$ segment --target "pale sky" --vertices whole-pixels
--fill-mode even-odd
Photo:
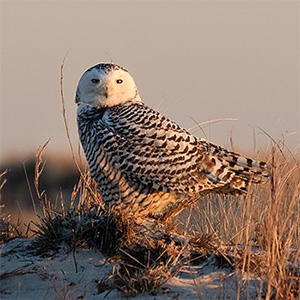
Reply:
[[[1,144],[0,161],[4,160],[13,155],[23,158],[30,153],[35,153],[39,146],[52,137],[47,153],[70,155],[63,123],[60,94],[60,65],[67,51],[64,79],[66,104],[70,131],[75,148],[77,148],[76,107],[74,103],[74,95],[79,78],[86,69],[97,63],[111,60],[126,67],[135,79],[142,99],[151,106],[157,108],[167,116],[186,128],[194,127],[195,123],[221,118],[237,118],[239,121],[224,121],[204,129],[205,134],[211,141],[226,146],[230,146],[229,140],[231,136],[235,147],[249,152],[260,149],[266,152],[269,139],[258,127],[262,128],[277,140],[284,138],[291,152],[299,145],[300,119],[299,71],[300,67],[299,51],[300,31],[299,17],[300,1],[278,1],[84,1],[1,1]],[[199,129],[194,135],[204,137],[204,133]]]

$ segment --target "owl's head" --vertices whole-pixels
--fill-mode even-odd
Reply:
[[[111,63],[100,63],[90,68],[84,73],[79,81],[76,93],[76,103],[88,105],[99,108],[104,107],[109,107],[123,104],[129,102],[142,102],[139,95],[135,82],[127,70],[121,66]]]

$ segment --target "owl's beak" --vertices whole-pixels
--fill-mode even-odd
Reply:
[[[105,97],[106,99],[108,96],[108,88],[106,84],[104,84],[100,86],[99,89],[99,94]]]

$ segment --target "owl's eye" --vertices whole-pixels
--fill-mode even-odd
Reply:
[[[96,84],[100,82],[100,80],[98,79],[91,79],[91,82]]]
[[[123,83],[123,80],[122,79],[118,79],[117,78],[116,83],[119,84]]]

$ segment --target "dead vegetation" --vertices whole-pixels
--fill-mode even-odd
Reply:
[[[199,201],[192,214],[190,222],[191,226],[190,231],[217,235],[218,245],[218,251],[234,268],[236,273],[249,278],[254,276],[263,283],[266,299],[297,299],[300,295],[300,194],[300,168],[299,163],[289,152],[288,156],[283,155],[282,145],[276,144],[273,148],[269,161],[273,167],[273,172],[270,184],[263,186],[253,186],[245,197],[239,198],[210,195]],[[181,218],[187,219],[187,211]]]
[[[239,198],[208,195],[190,210],[185,211],[178,217],[172,233],[162,229],[146,232],[141,229],[134,229],[107,214],[103,208],[101,200],[95,191],[95,187],[87,174],[83,172],[70,197],[70,204],[67,205],[62,197],[59,206],[53,205],[47,197],[46,191],[40,191],[39,181],[45,166],[42,156],[46,145],[37,153],[35,187],[42,213],[33,230],[36,237],[32,245],[38,255],[46,255],[58,251],[62,245],[67,245],[70,250],[85,247],[96,247],[117,263],[111,276],[98,282],[98,293],[115,288],[127,296],[134,296],[147,291],[155,291],[179,272],[186,265],[200,263],[213,256],[219,268],[228,264],[236,276],[238,288],[245,288],[245,282],[239,278],[254,278],[262,283],[258,298],[273,299],[297,299],[300,294],[300,248],[300,175],[298,163],[291,157],[285,158],[280,151],[274,149],[269,161],[273,164],[273,173],[270,185],[259,187],[253,187],[247,195]],[[19,235],[18,226],[13,226],[5,219],[1,219],[1,238],[4,242]]]
[[[4,210],[4,206],[2,203],[0,206],[0,244],[7,242],[12,239],[14,238],[23,236],[21,231],[19,227],[20,227],[20,223],[18,220],[16,224],[14,224],[10,221],[11,215],[5,216],[2,212],[3,208]],[[8,170],[4,170],[0,175],[0,193],[2,189],[6,182],[5,176],[8,172]]]
[[[0,217],[0,244],[7,242],[12,239],[23,236],[22,232],[19,229],[19,223],[15,224],[17,225],[11,223],[9,219],[11,217],[9,216],[7,217]]]

